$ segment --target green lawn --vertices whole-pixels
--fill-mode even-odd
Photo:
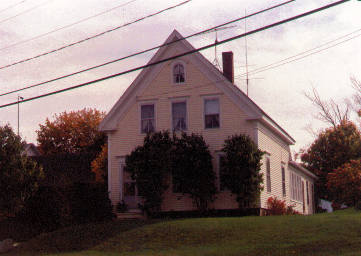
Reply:
[[[311,216],[283,216],[261,217],[221,218],[210,218],[163,221],[155,223],[137,222],[113,222],[85,225],[60,230],[50,233],[41,235],[21,245],[16,252],[11,252],[5,256],[16,255],[87,255],[91,256],[106,255],[193,255],[225,255],[229,256],[248,255],[342,255],[352,256],[361,255],[361,212],[349,209],[329,214],[319,214]]]

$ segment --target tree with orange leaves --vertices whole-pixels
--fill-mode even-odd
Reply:
[[[52,122],[47,118],[44,125],[40,124],[40,129],[36,131],[38,136],[37,139],[40,152],[44,155],[50,155],[66,153],[96,152],[100,152],[102,146],[105,142],[105,134],[98,131],[98,126],[100,122],[106,114],[95,109],[85,109],[77,111],[65,112],[58,115],[56,113]]]
[[[327,187],[330,192],[334,201],[339,204],[345,204],[348,206],[355,206],[359,203],[361,203],[361,159],[356,160],[351,160],[340,167],[329,173],[327,177]]]
[[[108,157],[107,159],[108,149],[107,144],[106,144],[102,146],[102,150],[92,162],[91,165],[92,171],[95,175],[95,178],[96,182],[105,183],[107,182],[107,165],[108,167],[107,161]]]

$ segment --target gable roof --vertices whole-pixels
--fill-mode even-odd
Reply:
[[[197,52],[187,55],[191,60],[209,80],[214,82],[214,85],[222,91],[237,105],[245,112],[249,120],[259,121],[279,136],[289,144],[294,144],[295,140],[256,104],[244,93],[236,86],[226,79],[220,71],[201,54],[197,50]],[[143,69],[140,73],[115,104],[103,120],[99,126],[100,131],[116,131],[117,125],[124,113],[136,99],[136,93],[145,88],[146,88],[161,70],[166,63],[163,62],[154,66]],[[174,30],[167,39],[163,45],[155,54],[148,63],[148,64],[156,62],[163,59],[168,49],[174,45],[180,50],[184,52],[195,50],[195,48],[176,30]]]

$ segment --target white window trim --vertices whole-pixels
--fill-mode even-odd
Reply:
[[[171,83],[174,85],[182,85],[187,83],[187,79],[186,64],[185,62],[181,60],[178,60],[173,63],[172,62],[171,69]],[[183,65],[184,71],[184,82],[182,82],[178,83],[174,82],[174,75],[173,70],[174,72],[174,66],[178,65],[176,64],[179,64]]]
[[[221,129],[222,125],[222,117],[221,112],[222,114],[221,104],[221,100],[219,96],[211,95],[210,96],[206,96],[202,97],[203,99],[203,113],[202,118],[203,126],[203,130],[207,130],[208,131]],[[219,108],[219,127],[211,128],[206,128],[205,121],[205,101],[208,100],[214,100],[216,99],[218,100]]]
[[[174,131],[173,122],[173,111],[172,107],[173,103],[180,103],[185,102],[186,104],[186,124],[187,128],[184,130],[178,130],[175,132],[179,132],[183,131],[185,132],[189,130],[189,113],[188,98],[182,97],[178,98],[174,98],[170,99],[170,117],[171,115],[170,122],[170,126],[172,131]]]
[[[142,124],[141,111],[141,107],[144,105],[154,105],[154,130],[156,133],[157,129],[157,105],[155,100],[150,100],[152,101],[145,101],[139,102],[138,106],[138,110],[139,122],[138,121],[139,126],[139,130],[140,135],[144,135],[147,133],[143,133],[142,130]]]

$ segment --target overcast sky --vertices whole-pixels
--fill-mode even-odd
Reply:
[[[350,98],[353,93],[349,79],[352,75],[361,80],[361,1],[352,0],[343,4],[247,37],[248,60],[250,75],[249,96],[296,140],[294,151],[307,147],[314,139],[306,128],[311,126],[316,131],[326,126],[314,118],[318,110],[304,97],[304,92],[310,92],[314,86],[323,99],[333,99],[337,102],[342,102],[344,98]],[[164,42],[170,33],[175,29],[185,36],[228,21],[243,16],[245,12],[251,13],[282,2],[266,0],[251,1],[211,0],[193,0],[184,5],[96,38],[36,59],[9,67],[0,70],[0,94],[74,72],[159,45]],[[43,0],[0,0],[0,67],[50,51],[124,24],[176,4],[183,1],[139,0]],[[135,72],[123,76],[67,92],[20,104],[20,135],[28,142],[36,143],[36,131],[46,118],[52,119],[53,115],[65,111],[93,108],[108,112],[139,72]],[[16,101],[18,96],[28,98],[95,79],[145,64],[154,53],[154,51],[72,77],[17,93],[0,97],[0,105]],[[251,30],[333,2],[326,0],[297,0],[282,7],[247,19],[247,30]],[[221,51],[234,51],[236,84],[245,92],[245,39],[240,39],[217,47],[217,57],[221,62]],[[17,131],[17,105],[0,109],[0,125],[10,124]],[[218,41],[244,32],[245,26],[243,22],[234,23],[235,27],[218,32]],[[197,48],[215,41],[215,33],[208,33],[188,40]],[[252,71],[286,59],[290,63],[256,73]],[[201,52],[211,62],[215,60],[214,48]],[[86,18],[106,11],[114,9],[91,19]],[[64,26],[68,28],[41,36]],[[327,47],[331,47],[318,53],[313,53]],[[293,62],[295,54],[300,59]],[[69,25],[85,19],[77,25]],[[312,51],[308,51],[321,45],[325,45]]]

